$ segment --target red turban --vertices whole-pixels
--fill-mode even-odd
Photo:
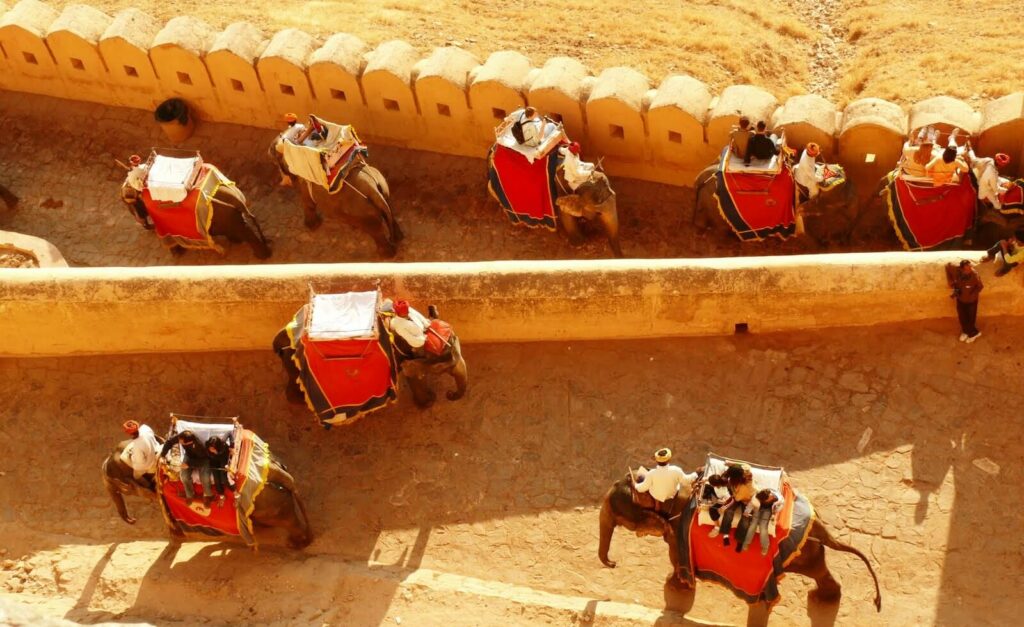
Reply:
[[[995,162],[998,166],[1002,167],[1008,165],[1010,162],[1010,158],[1007,154],[1003,153],[997,153],[994,157]]]
[[[394,303],[394,314],[401,316],[407,316],[409,312],[409,303],[405,300],[399,300]]]
[[[123,425],[123,429],[127,434],[131,435],[136,434],[139,430],[139,423],[134,420],[127,420]]]

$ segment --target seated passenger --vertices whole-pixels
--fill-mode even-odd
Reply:
[[[410,307],[407,301],[399,300],[392,305],[394,315],[389,318],[387,324],[391,331],[400,337],[413,351],[412,357],[417,358],[424,356],[424,345],[426,341],[426,332],[430,322],[422,314]]]
[[[981,262],[997,261],[995,276],[1000,277],[1004,276],[1024,261],[1024,229],[1019,229],[1009,238],[1000,240],[991,248],[987,250],[986,256],[982,258]]]
[[[175,445],[180,443],[184,450],[185,454],[179,469],[179,476],[183,486],[187,503],[191,503],[195,499],[192,474],[192,470],[198,470],[204,497],[204,504],[209,505],[212,501],[213,493],[211,485],[210,462],[209,456],[205,449],[191,430],[183,430],[182,432],[167,440],[162,447],[159,457],[164,457]]]
[[[739,512],[743,517],[737,531],[737,538],[741,540],[737,545],[737,550],[741,549],[742,540],[749,525],[749,516],[745,514],[746,507],[755,494],[751,469],[747,464],[739,465],[733,464],[725,471],[724,476],[727,481],[731,496],[724,507],[720,525],[714,528],[708,535],[713,538],[723,534],[723,546],[730,546],[730,533],[734,516]]]
[[[778,154],[778,148],[772,138],[768,135],[765,121],[759,121],[756,126],[756,132],[751,138],[749,144],[747,157],[744,161],[745,165],[750,165],[751,159],[768,160]]]
[[[905,146],[900,165],[904,174],[908,176],[919,178],[924,178],[927,176],[926,167],[933,157],[934,144],[926,141],[916,146]]]
[[[130,169],[127,175],[126,182],[131,188],[138,192],[142,192],[145,188],[149,167],[148,163],[142,163],[140,155],[131,155],[129,158]]]
[[[294,144],[300,144],[302,143],[300,139],[306,131],[306,126],[297,122],[297,116],[293,113],[288,113],[283,117],[288,125],[288,129],[282,134],[282,138]]]
[[[227,468],[230,460],[230,449],[232,445],[230,435],[225,440],[218,436],[212,436],[206,441],[207,452],[210,461],[209,465],[215,489],[219,496],[219,502],[223,504],[228,484],[228,472]]]
[[[647,492],[653,497],[655,504],[655,511],[662,512],[665,503],[674,500],[679,491],[688,494],[693,483],[697,477],[696,473],[686,473],[679,467],[675,465],[669,465],[672,455],[671,449],[663,448],[655,452],[656,467],[647,471],[642,480],[634,485],[636,491],[642,493]]]
[[[731,152],[741,159],[747,162],[749,144],[753,134],[750,129],[750,119],[746,116],[741,116],[738,123],[738,127],[734,127],[730,134],[730,148]]]
[[[544,124],[544,120],[537,110],[531,106],[526,107],[512,112],[511,116],[514,121],[510,129],[513,136],[519,144],[532,147],[537,147],[543,138]]]
[[[580,146],[578,142],[573,142],[567,146],[563,146],[559,148],[559,154],[563,157],[562,166],[562,171],[566,181],[572,191],[576,191],[580,186],[590,180],[596,168],[593,163],[582,161],[579,156],[580,152]]]
[[[772,489],[765,489],[758,492],[747,507],[746,514],[753,516],[739,551],[746,550],[752,540],[756,531],[760,533],[761,552],[762,556],[766,556],[769,548],[769,536],[768,525],[773,515],[781,510],[784,504],[784,498],[779,491]],[[754,513],[755,502],[757,506],[756,513]]]
[[[931,177],[934,186],[955,184],[959,182],[959,172],[964,172],[968,169],[966,163],[957,156],[957,150],[954,148],[946,148],[943,152],[942,157],[933,159],[929,162],[925,168],[928,176]]]
[[[708,511],[709,515],[713,521],[718,521],[721,516],[721,509],[728,500],[718,496],[716,488],[727,488],[728,484],[727,480],[720,474],[715,474],[707,477],[701,496],[701,501],[710,502]]]
[[[978,187],[978,200],[986,202],[998,210],[1002,209],[1002,202],[999,195],[1008,187],[1009,181],[1000,177],[998,168],[1007,166],[1011,159],[1004,153],[997,153],[994,158],[986,157],[978,158],[968,144],[968,148],[965,154],[966,162],[975,176]]]

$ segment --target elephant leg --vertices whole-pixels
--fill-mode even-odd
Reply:
[[[584,242],[584,238],[581,232],[578,218],[564,213],[560,214],[561,223],[571,245],[576,246],[581,246]]]
[[[816,588],[809,593],[813,600],[823,603],[837,603],[841,597],[841,586],[831,573],[826,564],[825,547],[819,542],[812,540],[805,545],[804,550],[797,559],[786,570],[807,576],[815,580]]]
[[[258,231],[258,227],[255,223],[250,226],[243,214],[246,209],[239,207],[234,208],[219,208],[219,210],[227,213],[221,226],[222,232],[217,234],[224,234],[232,243],[245,242],[250,246],[255,257],[259,259],[268,259],[271,255],[271,251],[266,241]],[[255,216],[251,218],[255,222]]]
[[[432,406],[436,399],[436,395],[429,385],[425,377],[406,376],[406,379],[412,392],[414,401],[417,406],[422,409],[426,409]]]
[[[323,219],[322,215],[318,211],[316,199],[311,195],[314,194],[307,183],[303,182],[298,185],[299,193],[300,205],[303,211],[304,219],[304,225],[311,230],[316,230],[322,225]]]
[[[619,243],[619,221],[616,207],[614,201],[610,201],[611,206],[605,208],[598,216],[608,240],[610,246],[616,259],[624,256]]]

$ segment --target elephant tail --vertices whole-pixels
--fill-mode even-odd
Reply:
[[[879,585],[876,574],[868,558],[859,550],[852,546],[841,542],[832,537],[830,533],[820,521],[816,521],[816,525],[820,531],[818,541],[824,546],[837,551],[852,553],[861,559],[867,567],[873,579],[875,588],[876,595],[874,601],[877,611],[880,612],[882,600]]]
[[[611,509],[610,500],[611,494],[607,494],[603,500],[600,515],[600,533],[598,555],[601,562],[606,566],[612,568],[616,568],[616,562],[609,559],[608,555],[612,536],[616,526],[615,518]]]

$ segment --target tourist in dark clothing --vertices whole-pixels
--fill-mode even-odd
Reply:
[[[981,334],[976,325],[977,311],[980,292],[984,287],[979,275],[975,272],[970,261],[965,259],[961,261],[958,267],[950,263],[946,267],[946,273],[948,285],[953,291],[950,297],[955,299],[958,318],[961,327],[960,342],[973,343]]]
[[[775,143],[767,133],[766,125],[764,121],[759,121],[756,126],[756,132],[750,140],[745,164],[749,165],[752,159],[765,160],[769,160],[778,153],[778,149]]]
[[[189,503],[195,498],[191,470],[198,470],[203,490],[204,500],[207,504],[212,501],[213,495],[211,484],[210,459],[205,447],[201,444],[193,432],[189,430],[183,430],[182,432],[167,440],[164,444],[161,451],[161,457],[165,456],[175,445],[180,443],[186,453],[181,465],[179,474],[184,488],[186,498]]]
[[[208,455],[210,460],[209,465],[212,476],[215,489],[220,496],[220,500],[223,501],[225,497],[225,492],[228,485],[227,478],[227,468],[230,458],[230,448],[232,443],[229,436],[226,440],[217,436],[213,436],[207,440],[206,446]]]

